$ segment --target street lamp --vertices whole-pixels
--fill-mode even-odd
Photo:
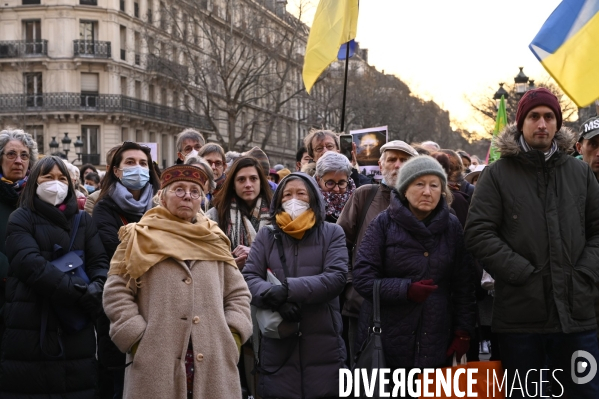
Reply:
[[[77,161],[79,161],[81,159],[82,151],[84,144],[81,140],[81,136],[77,136],[77,139],[74,144],[77,157]]]
[[[527,90],[527,84],[529,79],[523,72],[523,67],[519,67],[520,70],[518,74],[514,79],[515,85],[515,90],[518,95],[522,96]]]
[[[65,132],[64,134],[65,134],[64,138],[61,140],[63,147],[63,152],[64,152],[67,159],[68,161],[68,153],[70,150],[70,145],[72,141],[68,136],[68,133]]]
[[[536,89],[536,87],[534,83],[534,80],[532,79],[530,79],[528,83],[529,83],[527,90],[527,91]]]
[[[506,99],[506,101],[509,96],[508,92],[503,88],[504,83],[499,83],[500,86],[496,93],[494,94],[493,98],[495,101],[496,110],[498,110],[500,105],[501,98],[502,96]]]
[[[51,154],[54,154],[59,146],[58,142],[56,141],[56,137],[54,136],[49,144]]]

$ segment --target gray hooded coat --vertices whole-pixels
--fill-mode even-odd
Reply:
[[[293,276],[285,276],[271,229],[263,228],[257,234],[243,272],[244,276],[252,295],[252,305],[267,308],[260,295],[272,286],[266,279],[267,267],[282,281],[286,278],[289,290],[288,301],[300,304],[301,308],[300,336],[283,339],[273,339],[262,337],[260,349],[260,363],[262,368],[270,371],[281,370],[271,375],[260,374],[258,393],[262,398],[311,398],[338,397],[338,381],[339,369],[344,367],[346,352],[342,336],[342,323],[338,298],[345,286],[348,262],[348,256],[344,233],[340,226],[323,221],[316,224],[299,240],[281,232],[287,266]],[[320,213],[322,221],[325,217],[324,203],[314,179],[303,173],[293,173],[289,176],[300,176],[318,200],[318,207],[313,211]],[[273,208],[279,191],[284,188],[286,177],[275,191],[271,213],[273,217],[277,210]],[[285,362],[291,352],[291,357]]]
[[[496,142],[502,158],[486,167],[479,178],[468,216],[465,233],[466,245],[476,259],[482,262],[495,279],[495,294],[492,325],[494,331],[502,333],[568,333],[588,331],[596,328],[594,302],[597,292],[595,285],[599,278],[599,185],[589,165],[566,154],[575,141],[575,133],[566,128],[559,129],[554,139],[560,149],[547,162],[542,151],[534,150],[525,153],[518,144],[520,134],[515,125],[510,125],[499,136]]]

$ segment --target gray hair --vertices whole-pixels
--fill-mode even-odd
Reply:
[[[184,140],[191,139],[199,142],[201,146],[205,146],[205,140],[201,133],[193,129],[189,128],[184,130],[177,135],[176,143],[176,147],[178,152],[182,152],[183,148],[182,149],[182,144]]]
[[[437,151],[441,149],[440,145],[438,143],[428,140],[430,141],[425,141],[421,143],[421,146],[426,147],[424,148],[428,147],[435,148]]]
[[[228,167],[230,167],[236,159],[242,156],[241,153],[234,151],[229,151],[225,154],[225,158],[227,166]]]
[[[202,169],[207,175],[209,183],[210,193],[216,188],[216,184],[214,180],[214,175],[211,167],[203,158],[199,157],[190,157],[185,163],[186,165],[190,165],[198,167]]]
[[[29,161],[29,170],[33,167],[37,160],[38,156],[38,152],[37,143],[33,137],[29,134],[19,129],[8,129],[0,132],[0,153],[4,153],[4,150],[9,141],[18,141],[20,142],[29,149],[30,160]]]
[[[343,172],[349,177],[352,171],[352,167],[347,157],[339,153],[332,151],[327,151],[316,163],[316,171],[315,176],[322,178],[326,174],[330,172]]]

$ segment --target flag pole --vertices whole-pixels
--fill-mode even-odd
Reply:
[[[344,133],[345,123],[345,119],[346,99],[348,76],[349,55],[350,49],[350,44],[349,40],[346,44],[345,68],[344,79],[343,98],[342,102],[341,127],[340,132]]]

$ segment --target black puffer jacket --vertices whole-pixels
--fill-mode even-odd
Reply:
[[[474,289],[471,280],[471,257],[466,253],[461,225],[456,217],[450,213],[446,203],[442,197],[428,226],[418,220],[393,192],[389,208],[378,215],[369,226],[358,251],[353,271],[354,288],[365,298],[361,310],[356,345],[358,349],[366,338],[372,310],[372,290],[375,279],[382,279],[380,296],[381,306],[382,337],[388,368],[438,367],[446,363],[446,355],[454,330],[464,330],[473,333],[475,317]],[[406,298],[410,283],[432,278],[439,287],[422,303],[411,302]]]
[[[78,211],[75,198],[70,199],[64,212],[36,198],[35,211],[28,208],[20,208],[11,215],[8,225],[7,252],[10,263],[6,292],[5,319],[6,326],[1,349],[0,380],[1,398],[29,398],[33,397],[82,399],[94,397],[96,381],[96,343],[93,323],[76,333],[68,334],[60,331],[59,321],[51,309],[48,313],[48,321],[44,346],[46,353],[53,355],[60,353],[58,342],[59,335],[63,343],[65,358],[60,360],[48,360],[40,350],[40,339],[42,308],[49,303],[64,306],[77,306],[82,293],[74,288],[74,284],[85,284],[82,279],[64,274],[48,262],[55,258],[55,244],[67,249],[69,245],[72,218]],[[108,267],[108,260],[96,229],[88,214],[83,214],[73,246],[73,250],[84,250],[86,272],[91,281],[105,281]]]
[[[536,150],[523,152],[518,143],[520,135],[515,125],[510,125],[498,136],[497,144],[502,157],[484,169],[477,183],[467,221],[465,235],[468,248],[495,278],[495,291],[492,326],[495,331],[505,333],[572,333],[596,329],[594,303],[597,293],[595,283],[599,282],[599,186],[593,172],[587,164],[566,154],[576,140],[575,133],[564,127],[554,135],[559,150],[546,162],[543,152]]]
[[[95,205],[92,216],[94,222],[97,228],[106,252],[110,261],[121,241],[118,238],[118,231],[124,224],[124,220],[128,223],[138,223],[142,216],[124,212],[108,194]],[[126,356],[114,345],[109,336],[109,329],[110,323],[104,312],[97,318],[98,340],[98,358],[101,364],[105,367],[119,367],[125,364]]]

